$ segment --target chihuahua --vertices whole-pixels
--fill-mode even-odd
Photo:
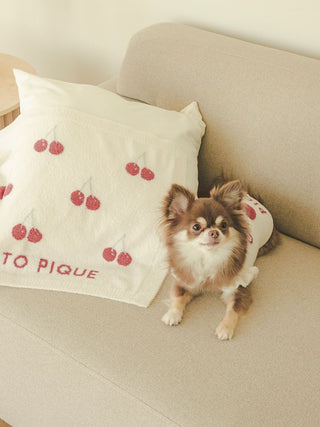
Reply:
[[[253,265],[257,256],[264,254],[276,246],[278,239],[278,234],[274,226],[271,214],[262,204],[243,190],[241,183],[237,180],[214,186],[210,192],[210,197],[196,199],[195,195],[187,189],[177,184],[173,184],[163,203],[163,221],[170,268],[174,281],[170,295],[170,308],[161,320],[166,324],[171,326],[180,324],[186,306],[193,298],[201,293],[217,291],[222,292],[222,299],[226,305],[226,312],[223,319],[216,329],[216,334],[220,340],[231,339],[241,315],[245,314],[252,302],[251,291],[248,285],[258,276],[258,268]]]

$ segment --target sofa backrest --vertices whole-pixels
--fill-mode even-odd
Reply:
[[[273,215],[278,228],[284,233],[320,247],[320,61],[286,52],[257,45],[181,24],[158,24],[138,32],[131,40],[117,81],[117,92],[121,95],[165,108],[179,110],[192,101],[197,101],[207,126],[199,158],[199,195],[208,195],[213,179],[224,172],[249,184],[255,193],[260,194]]]

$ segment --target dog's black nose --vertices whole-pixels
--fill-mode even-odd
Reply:
[[[213,239],[217,239],[219,237],[219,233],[218,230],[212,230],[209,232],[209,236]]]

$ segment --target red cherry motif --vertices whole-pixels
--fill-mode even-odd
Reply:
[[[253,242],[253,238],[251,234],[249,232],[247,235],[247,239],[250,244],[254,243]]]
[[[129,253],[125,251],[124,242],[126,235],[125,237],[125,233],[112,247],[108,247],[104,249],[103,253],[103,257],[106,261],[110,262],[114,261],[117,257],[117,261],[119,265],[123,266],[127,266],[132,262],[132,258]],[[114,248],[121,242],[122,242],[122,250],[118,256],[118,258],[117,256],[117,252]]]
[[[105,249],[104,249],[103,253],[103,257],[106,261],[111,262],[116,258],[117,254],[116,250],[110,247]]]
[[[99,199],[98,199],[92,195],[91,195],[87,198],[86,203],[86,207],[90,210],[96,210],[100,207],[100,203]]]
[[[154,174],[151,170],[147,168],[143,168],[141,172],[141,177],[146,180],[149,181],[154,179]]]
[[[48,143],[46,139],[39,139],[34,145],[34,147],[35,151],[40,152],[42,152],[46,150]]]
[[[56,127],[58,126],[56,126],[50,130],[45,137],[38,140],[34,145],[35,152],[36,151],[40,153],[46,150],[48,146],[48,142],[46,138],[51,134],[52,137],[53,135],[54,140],[50,143],[49,147],[49,151],[51,154],[56,155],[60,154],[63,152],[64,148],[63,144],[55,140],[56,136]]]
[[[6,188],[5,186],[0,186],[0,200],[1,200],[3,199]]]
[[[77,206],[79,206],[83,204],[85,196],[83,195],[85,194],[78,190],[77,190],[73,192],[72,192],[70,197],[73,204]]]
[[[126,165],[126,169],[128,173],[134,176],[138,174],[140,170],[140,168],[137,163],[133,162],[131,162]]]
[[[130,175],[135,176],[139,173],[140,169],[140,167],[137,162],[142,158],[142,162],[145,166],[146,162],[146,153],[144,153],[134,162],[130,162],[126,164],[126,170]],[[150,169],[146,167],[143,167],[141,171],[141,177],[145,180],[149,181],[153,180],[155,176],[154,172]]]
[[[0,200],[4,199],[2,198],[10,194],[13,188],[13,185],[11,184],[6,185],[8,186],[0,186]]]
[[[11,183],[7,185],[4,192],[4,196],[6,196],[10,194],[13,188],[13,183],[12,185]]]
[[[264,209],[260,207],[259,208],[260,213],[265,214],[268,212]]]
[[[58,155],[62,153],[64,149],[64,147],[60,142],[56,141],[52,141],[50,144],[49,148],[49,152],[54,155]]]
[[[121,252],[118,257],[117,260],[118,264],[124,266],[128,266],[132,261],[132,259],[128,252]]]
[[[39,242],[42,238],[42,235],[39,230],[35,228],[31,228],[31,229],[28,234],[27,238],[29,242],[35,243]]]
[[[17,240],[21,240],[25,238],[27,231],[26,227],[22,224],[18,224],[13,227],[12,232],[13,237]]]
[[[81,189],[82,190],[77,190],[71,193],[70,199],[74,205],[79,206],[83,204],[85,198],[85,194],[82,191],[83,188],[89,185],[90,187],[90,192],[92,193],[92,187],[91,180],[92,182],[92,177],[90,177],[83,185]],[[101,204],[99,199],[92,194],[90,194],[86,199],[86,201],[85,206],[90,210],[94,210],[92,211],[99,209],[99,208]]]
[[[12,236],[17,240],[21,240],[25,238],[27,233],[27,229],[24,224],[31,215],[32,221],[33,224],[34,222],[34,210],[32,209],[24,219],[22,223],[15,225],[12,230]],[[27,238],[29,242],[37,243],[38,242],[42,239],[42,235],[40,231],[36,228],[32,227],[29,232]]]
[[[246,214],[251,220],[254,220],[256,217],[256,212],[254,208],[247,204],[243,204],[245,205],[243,207]]]

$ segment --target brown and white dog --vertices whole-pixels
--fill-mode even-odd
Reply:
[[[258,275],[258,268],[253,266],[256,257],[271,250],[277,244],[278,234],[274,227],[271,215],[264,206],[245,192],[239,181],[233,181],[213,187],[208,198],[196,198],[190,191],[181,186],[174,184],[165,198],[163,208],[163,218],[168,256],[171,272],[175,280],[170,296],[170,306],[168,312],[163,316],[162,321],[169,326],[176,325],[181,322],[185,306],[196,296],[203,292],[208,292],[218,291],[222,292],[222,298],[226,305],[226,312],[224,318],[216,329],[216,334],[220,340],[231,339],[239,319],[242,314],[246,313],[252,301],[249,284]]]

